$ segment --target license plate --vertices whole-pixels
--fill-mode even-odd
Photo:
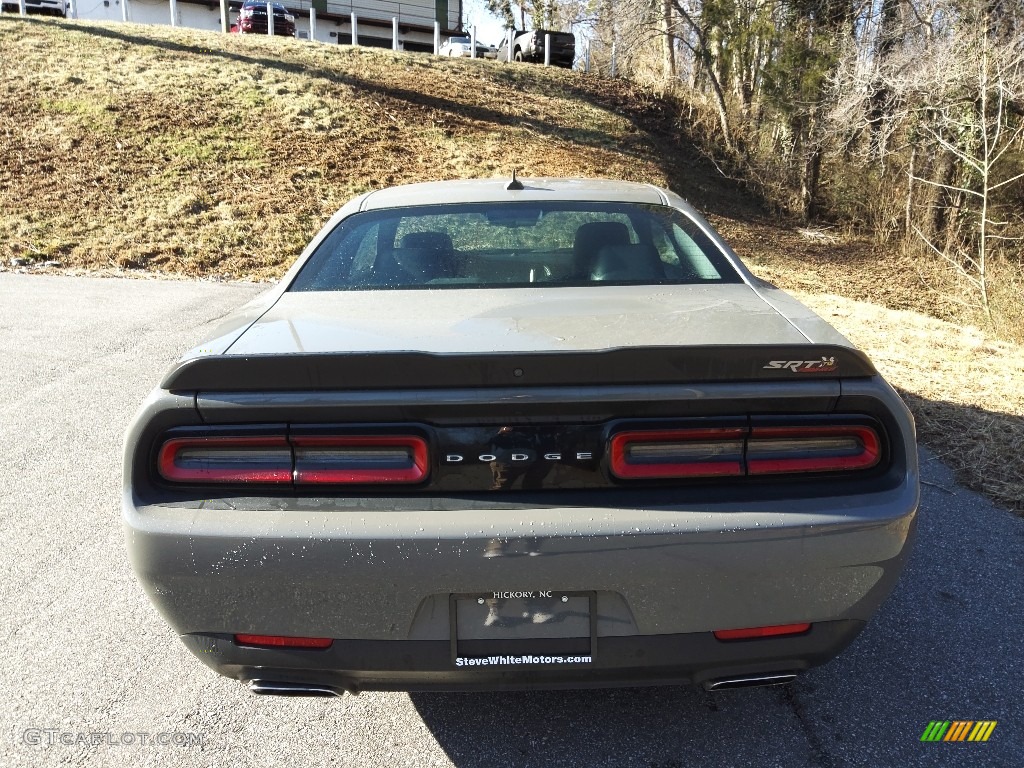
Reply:
[[[518,592],[501,591],[484,593],[450,595],[450,610],[453,665],[459,668],[540,666],[576,666],[592,664],[596,647],[596,598],[594,592]]]

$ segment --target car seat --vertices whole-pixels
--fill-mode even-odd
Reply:
[[[644,244],[634,245],[609,245],[601,248],[591,266],[590,281],[619,281],[648,282],[665,280],[666,274],[657,252],[652,246]]]
[[[454,249],[450,236],[445,232],[426,231],[409,233],[402,238],[398,247],[381,255],[374,267],[372,285],[395,287],[424,285],[437,278],[449,277],[454,274]]]
[[[628,246],[630,242],[629,230],[623,222],[602,221],[585,223],[576,230],[573,248],[573,277],[583,280],[589,279],[596,259],[601,249],[607,246]]]

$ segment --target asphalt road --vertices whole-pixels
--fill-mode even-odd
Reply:
[[[0,654],[0,766],[57,764],[195,766],[301,765],[420,766],[829,766],[1023,766],[1024,757],[1024,522],[956,485],[944,465],[926,455],[918,544],[898,588],[869,627],[841,657],[785,688],[710,693],[687,688],[492,694],[425,694],[369,693],[332,700],[261,699],[211,672],[188,654],[143,595],[126,562],[119,516],[121,439],[133,411],[177,355],[197,340],[206,325],[260,290],[254,286],[20,275],[0,273],[0,553]],[[919,739],[929,720],[998,720],[988,743],[922,743]],[[157,738],[185,744],[143,744]]]

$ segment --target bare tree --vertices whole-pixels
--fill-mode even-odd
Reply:
[[[672,0],[661,0],[663,60],[663,76],[666,81],[674,79],[676,75],[675,48],[675,21]]]
[[[713,94],[724,146],[730,151],[734,149],[733,137],[726,94],[714,65],[714,59],[712,51],[712,42],[707,24],[702,23],[700,10],[686,0],[670,0],[687,33],[679,38],[694,56],[696,65],[700,67],[700,74],[707,79]]]
[[[914,176],[915,181],[940,188],[959,202],[959,213],[970,225],[968,235],[952,241],[948,237],[942,247],[918,229],[914,230],[931,251],[952,265],[975,288],[984,311],[991,317],[989,294],[989,262],[1005,237],[1001,230],[1010,222],[993,217],[995,195],[1004,189],[1024,179],[1024,172],[1006,175],[1002,172],[1010,152],[1024,150],[1024,35],[1006,36],[1004,31],[997,42],[982,15],[960,39],[968,43],[957,46],[961,54],[956,60],[944,56],[947,80],[943,103],[924,106],[930,118],[923,129],[941,151],[947,154],[963,171],[957,176],[945,182]]]

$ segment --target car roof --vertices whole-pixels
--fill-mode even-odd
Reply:
[[[619,202],[649,204],[670,204],[667,194],[653,185],[605,179],[563,178],[520,178],[523,189],[509,189],[511,178],[496,179],[440,181],[397,186],[369,193],[361,200],[360,210],[373,210],[421,205],[452,204],[479,202],[537,202],[574,201]]]

